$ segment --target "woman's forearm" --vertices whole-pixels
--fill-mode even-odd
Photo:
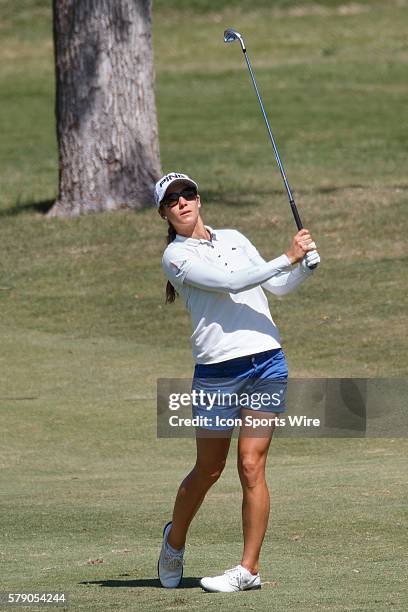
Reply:
[[[251,266],[242,270],[232,272],[223,270],[200,261],[194,262],[189,268],[184,278],[184,284],[212,291],[221,292],[237,293],[251,289],[264,283],[275,276],[280,274],[291,264],[286,254],[267,262],[256,262]]]
[[[293,269],[275,276],[262,284],[262,287],[275,295],[281,296],[289,293],[293,291],[301,284],[312,274],[312,270],[302,264],[300,264]]]

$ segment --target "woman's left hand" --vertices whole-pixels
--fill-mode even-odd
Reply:
[[[320,256],[317,250],[313,250],[306,253],[306,254],[302,261],[302,265],[304,265],[308,268],[310,269],[314,269],[320,262]]]

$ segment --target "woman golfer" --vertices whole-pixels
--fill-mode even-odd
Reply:
[[[157,182],[154,195],[159,214],[168,222],[168,244],[163,256],[163,268],[168,280],[166,291],[167,302],[174,301],[176,291],[181,296],[191,314],[193,330],[192,339],[193,355],[196,363],[192,388],[200,399],[193,403],[193,417],[206,417],[205,426],[196,428],[197,462],[181,484],[176,497],[172,519],[164,528],[162,547],[158,564],[158,576],[163,587],[174,588],[180,584],[183,572],[183,557],[187,531],[207,492],[220,476],[225,465],[233,429],[231,424],[239,416],[243,422],[238,441],[238,470],[243,493],[242,513],[244,546],[240,564],[218,576],[201,578],[200,584],[208,592],[230,592],[261,588],[261,581],[258,569],[260,551],[268,523],[270,502],[265,476],[267,454],[274,428],[272,419],[285,410],[284,400],[288,371],[277,328],[271,316],[263,288],[279,296],[293,290],[313,273],[309,267],[319,263],[320,259],[309,231],[305,228],[297,233],[286,253],[268,262],[263,259],[249,240],[238,231],[230,229],[215,230],[204,224],[200,212],[201,203],[197,183],[183,173],[169,173]],[[271,424],[258,435],[247,435],[252,427],[246,425],[247,417],[269,417]],[[230,398],[246,397],[246,402],[223,402],[223,396]]]

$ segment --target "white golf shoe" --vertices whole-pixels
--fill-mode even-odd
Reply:
[[[182,579],[183,573],[183,565],[184,547],[180,551],[174,552],[170,549],[167,543],[167,539],[172,523],[170,520],[165,526],[163,532],[163,541],[159,559],[158,562],[158,575],[161,585],[166,588],[174,588],[178,587]]]
[[[245,590],[260,589],[261,587],[261,580],[259,574],[254,575],[241,565],[239,565],[231,569],[227,570],[221,575],[213,577],[205,577],[200,580],[200,584],[205,591],[214,592],[236,592]]]

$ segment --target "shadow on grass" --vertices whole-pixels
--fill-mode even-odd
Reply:
[[[204,189],[200,191],[203,201],[210,204],[215,203],[221,203],[227,206],[242,207],[253,205],[253,197],[266,197],[285,194],[284,190],[280,189],[255,189],[247,188],[246,190],[238,191],[225,191]]]
[[[365,189],[364,185],[360,184],[348,184],[350,185],[334,186],[336,185],[329,186],[325,186],[317,187],[317,188],[312,191],[322,194],[339,192],[351,189]]]
[[[32,212],[44,214],[44,215],[48,213],[55,201],[55,199],[51,200],[46,200],[42,201],[23,204],[18,203],[11,207],[0,211],[0,217],[14,217],[19,215],[28,213]]]
[[[258,197],[265,197],[286,195],[283,185],[281,189],[248,188],[244,191],[238,191],[232,192],[216,190],[213,191],[204,189],[202,193],[207,201],[216,203],[220,202],[227,205],[244,206],[248,204],[252,204],[252,200],[253,196]],[[371,189],[366,185],[358,183],[348,183],[350,184],[319,186],[309,188],[291,189],[295,197],[301,193],[308,194],[325,194],[341,192],[349,190],[358,190]],[[395,190],[404,191],[408,190],[408,185],[404,184],[394,184],[396,185],[382,187],[384,190],[395,191]]]
[[[157,577],[156,579],[145,578],[147,579],[121,580],[116,580],[112,579],[108,580],[84,581],[79,583],[81,585],[98,585],[102,587],[117,588],[115,587],[136,588],[144,588],[148,587],[153,588],[163,588]],[[200,578],[196,577],[183,577],[181,585],[177,589],[201,588],[199,582]]]
[[[256,187],[252,188],[248,187],[244,190],[240,191],[232,191],[210,190],[205,189],[201,192],[204,200],[210,203],[220,203],[236,207],[249,205],[253,205],[253,198],[267,198],[271,196],[286,196],[286,191],[282,184],[282,188],[274,189]],[[367,188],[361,184],[347,184],[345,185],[331,185],[311,188],[299,189],[291,189],[295,198],[302,193],[315,194],[313,193],[323,194],[340,192],[351,189],[362,189]]]

